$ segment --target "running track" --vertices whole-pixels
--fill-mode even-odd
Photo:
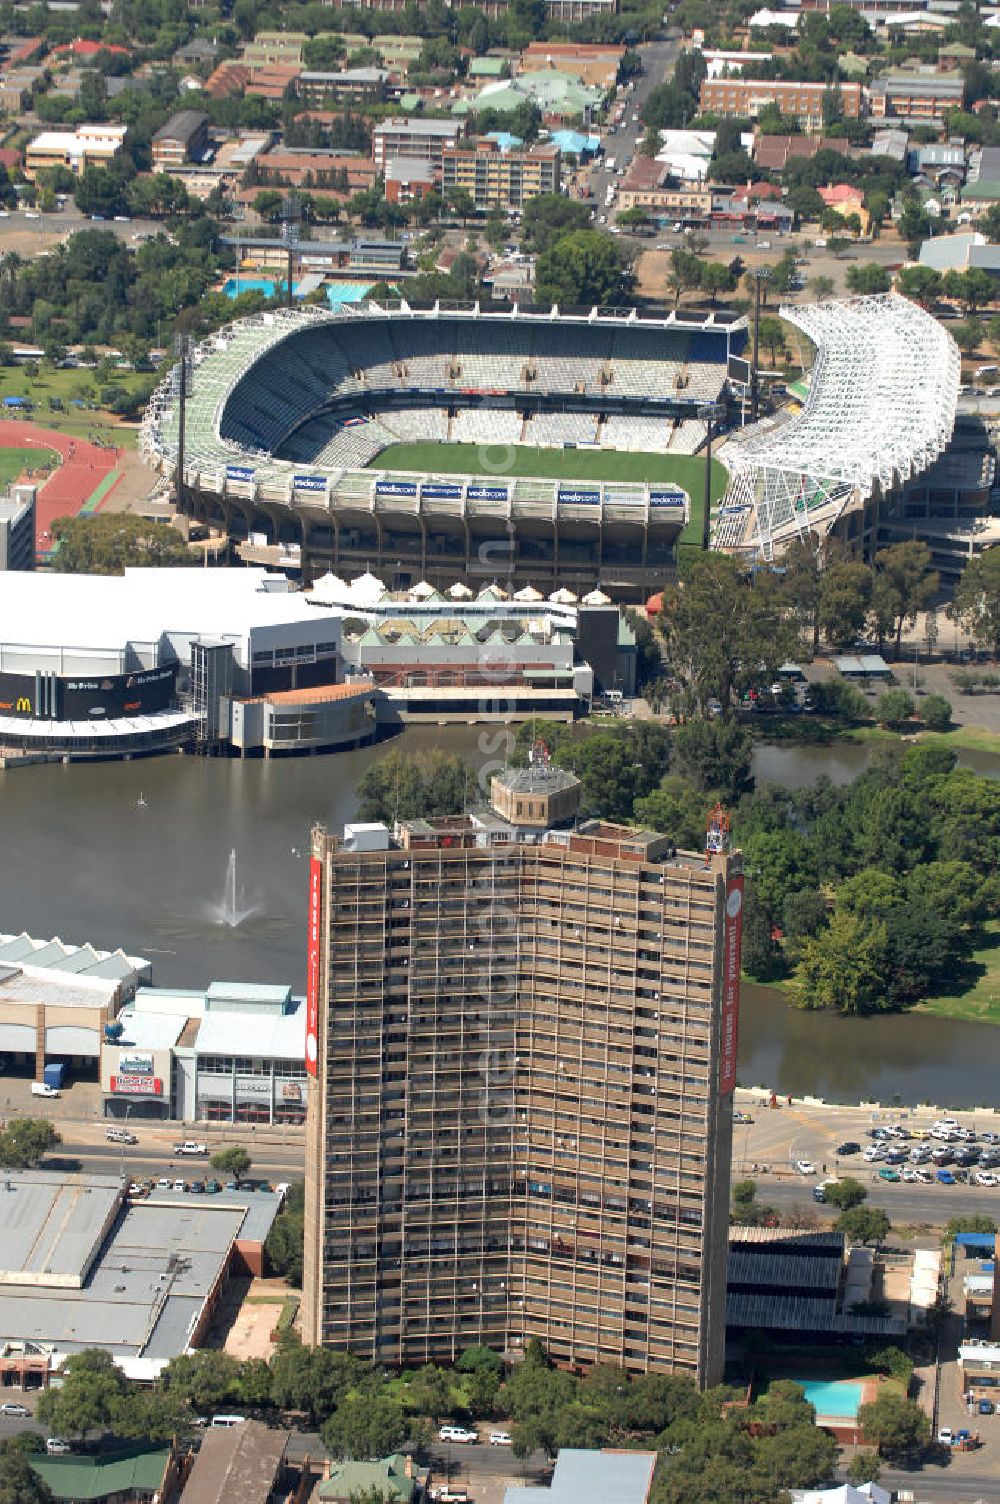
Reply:
[[[49,552],[51,545],[50,533],[53,521],[58,517],[77,514],[107,474],[117,466],[119,450],[101,448],[82,439],[20,421],[0,420],[0,448],[44,448],[57,451],[62,459],[59,467],[41,489],[36,500],[36,554],[43,555]]]

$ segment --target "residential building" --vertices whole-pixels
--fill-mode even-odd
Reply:
[[[497,141],[481,138],[474,140],[466,140],[444,150],[442,161],[442,189],[445,194],[453,190],[465,190],[470,194],[477,210],[502,209],[520,209],[528,200],[541,194],[551,194],[559,192],[561,155],[558,147],[548,144],[505,149]]]
[[[846,157],[850,149],[850,141],[845,137],[838,137],[795,135],[773,135],[756,132],[754,138],[752,152],[754,160],[758,166],[766,170],[780,173],[791,158],[812,158],[820,151],[835,151]]]
[[[864,191],[851,184],[842,183],[819,188],[818,192],[826,208],[846,220],[855,215],[861,223],[861,234],[867,234],[870,222],[870,217],[864,203]]]
[[[31,570],[35,565],[35,487],[30,485],[18,485],[13,488],[10,496],[0,497],[0,572],[11,570]]]
[[[262,182],[288,184],[296,187],[305,186],[320,193],[339,192],[348,195],[372,187],[377,171],[370,157],[346,153],[335,148],[294,147],[275,146],[257,159]]]
[[[240,61],[251,70],[266,66],[280,66],[301,69],[303,65],[303,50],[309,39],[307,33],[290,31],[260,31],[242,50]]]
[[[180,1504],[276,1504],[303,1495],[290,1487],[292,1480],[285,1456],[290,1432],[267,1426],[257,1420],[244,1420],[242,1424],[230,1428],[210,1427],[205,1431],[180,1498]]]
[[[571,24],[580,24],[597,15],[612,15],[618,12],[619,0],[546,0],[546,15],[548,19]]]
[[[454,1358],[466,1345],[481,1343],[515,1354],[535,1335],[560,1363],[687,1373],[701,1385],[722,1377],[729,1185],[742,897],[741,857],[727,851],[722,821],[711,826],[707,853],[678,853],[667,836],[594,820],[569,828],[539,828],[555,811],[567,818],[565,772],[550,767],[543,748],[512,786],[498,773],[488,807],[449,817],[346,828],[343,839],[314,827],[309,879],[306,1064],[314,1079],[307,1124],[303,1338],[395,1365]],[[515,825],[496,812],[505,791],[514,804]]]
[[[463,134],[464,128],[460,121],[452,120],[396,118],[377,124],[373,132],[373,159],[376,172],[384,173],[389,160],[399,158],[428,161],[440,170],[445,147],[454,147]]]
[[[324,1464],[324,1477],[317,1487],[315,1497],[327,1504],[349,1504],[358,1499],[370,1496],[382,1498],[395,1504],[407,1504],[423,1498],[429,1472],[415,1465],[410,1454],[395,1454],[385,1458],[369,1461],[344,1461]]]
[[[875,119],[896,118],[909,123],[917,123],[943,120],[947,110],[962,108],[964,81],[960,74],[946,75],[934,73],[901,72],[884,75],[873,82],[868,90],[871,114]]]
[[[824,124],[824,103],[831,94],[830,86],[820,81],[752,80],[741,77],[727,77],[715,79],[704,78],[700,90],[700,112],[729,116],[756,118],[766,106],[776,106],[784,115],[795,116],[805,130],[820,130]],[[836,89],[842,115],[847,118],[858,118],[861,113],[862,91],[860,83],[840,83]]]
[[[648,1504],[656,1465],[656,1454],[651,1452],[575,1449],[563,1449],[558,1452],[551,1480],[546,1486],[509,1486],[504,1495],[504,1504]]]
[[[81,174],[87,166],[96,165],[106,166],[122,149],[127,128],[124,124],[81,124],[72,131],[56,130],[42,132],[26,146],[24,171],[27,181],[33,181],[39,169],[58,165],[66,167],[76,174]]]
[[[172,63],[179,69],[189,69],[201,67],[214,67],[218,53],[218,41],[199,34],[183,44],[173,53]]]
[[[969,169],[968,180],[961,193],[962,206],[977,214],[1000,199],[1000,147],[983,147],[972,158]]]
[[[44,75],[45,70],[41,65],[21,66],[13,70],[0,73],[0,109],[5,113],[19,115],[25,108],[30,98],[33,87]]]
[[[208,145],[208,115],[198,110],[186,110],[177,113],[154,133],[151,146],[154,169],[160,171],[170,171],[180,167],[188,161],[199,161],[203,156]]]
[[[1000,1397],[1000,1337],[984,1338],[970,1338],[964,1339],[959,1348],[959,1365],[963,1392],[972,1395],[974,1400],[987,1399],[996,1402]]]
[[[528,45],[519,56],[516,73],[521,74],[550,70],[566,74],[583,84],[610,92],[615,88],[626,49],[622,46],[536,41]]]
[[[430,162],[404,157],[396,157],[387,164],[384,177],[386,199],[390,202],[404,204],[419,201],[437,186],[438,174]]]
[[[46,1456],[45,1452],[28,1455],[32,1469],[56,1504],[73,1504],[85,1500],[90,1504],[138,1504],[142,1501],[174,1497],[183,1472],[180,1457],[170,1448],[149,1448],[142,1443],[132,1446],[120,1447],[95,1455]]]
[[[387,70],[374,67],[361,67],[336,72],[304,71],[299,74],[296,85],[299,95],[306,103],[321,105],[328,99],[351,104],[381,102],[386,98],[389,76]]]

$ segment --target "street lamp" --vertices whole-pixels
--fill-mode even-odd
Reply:
[[[754,322],[753,355],[751,378],[751,421],[757,421],[759,410],[759,333],[761,289],[771,278],[771,268],[764,266],[751,268],[750,275],[754,282]]]
[[[301,204],[296,194],[287,194],[282,206],[282,238],[287,254],[286,305],[290,310],[293,306],[293,262],[298,249],[298,225],[301,218]]]
[[[713,428],[715,423],[725,415],[724,404],[712,402],[699,407],[696,415],[707,423],[706,456],[703,499],[702,545],[702,552],[708,552],[710,545],[710,521],[711,475]]]

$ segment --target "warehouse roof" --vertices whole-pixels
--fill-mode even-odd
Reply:
[[[561,1449],[558,1454],[550,1486],[508,1487],[503,1504],[646,1504],[651,1486],[657,1455],[651,1452],[579,1449]]]
[[[270,1429],[258,1421],[249,1420],[232,1428],[211,1428],[206,1431],[183,1493],[184,1504],[217,1504],[221,1501],[239,1500],[241,1504],[268,1504],[282,1463],[289,1438],[289,1433]]]
[[[208,1011],[199,1027],[197,1047],[200,1054],[260,1055],[265,1058],[303,1060],[305,1047],[305,1007],[300,1002],[292,1012],[281,1014],[255,1014],[249,1019],[244,1011]]]
[[[5,1172],[0,1191],[0,1223],[3,1227],[3,1237],[0,1241],[0,1286],[29,1282],[40,1287],[59,1286],[79,1288],[85,1278],[103,1232],[122,1196],[118,1177],[106,1176],[67,1177],[48,1171]]]
[[[121,950],[109,951],[96,948],[88,943],[81,945],[67,944],[57,937],[47,941],[32,937],[23,932],[18,935],[0,934],[0,965],[27,964],[63,973],[120,981],[127,984],[126,991],[133,991],[138,978],[150,979],[152,964],[145,958],[127,955]]]

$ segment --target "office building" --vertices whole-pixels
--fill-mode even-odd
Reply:
[[[824,100],[829,96],[837,99],[842,115],[847,118],[859,118],[861,111],[861,86],[857,83],[840,83],[833,89],[822,81],[757,80],[731,76],[703,79],[700,90],[700,113],[756,119],[767,106],[776,106],[784,116],[795,116],[804,130],[820,130],[824,125]]]
[[[495,140],[481,139],[462,143],[444,149],[442,160],[442,187],[444,192],[463,190],[469,193],[477,210],[504,209],[520,209],[530,199],[541,194],[553,194],[559,191],[561,154],[557,146],[539,145],[528,148],[505,147]]]
[[[876,119],[893,118],[916,124],[943,121],[947,111],[963,107],[964,81],[961,74],[948,75],[901,72],[885,75],[875,80],[869,91],[871,114]]]
[[[303,1338],[395,1365],[454,1359],[466,1345],[484,1343],[515,1357],[536,1336],[561,1364],[613,1363],[634,1371],[675,1371],[708,1385],[721,1379],[742,886],[740,860],[714,825],[707,853],[678,853],[663,835],[593,820],[568,829],[536,828],[546,813],[571,820],[563,770],[551,769],[540,750],[528,789],[522,772],[498,775],[492,793],[518,824],[489,807],[446,818],[347,828],[343,840],[315,827],[310,872],[306,1069],[315,1076],[308,1113]]]
[[[29,143],[25,151],[24,174],[28,182],[33,182],[39,169],[62,165],[78,176],[89,166],[107,166],[122,149],[127,129],[126,124],[80,124],[73,130],[55,130],[42,132]]]
[[[0,571],[26,571],[35,568],[35,486],[19,485],[13,488],[10,496],[0,496]]]

